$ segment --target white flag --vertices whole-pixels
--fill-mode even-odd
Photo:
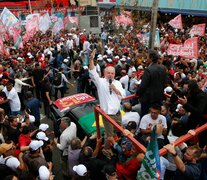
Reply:
[[[44,33],[49,29],[51,24],[51,20],[49,15],[50,14],[46,13],[44,15],[40,17],[39,22],[39,30]]]
[[[60,30],[64,29],[64,24],[62,19],[60,18],[58,18],[58,19],[55,23],[52,30],[54,34],[57,34]]]
[[[15,24],[19,21],[18,20],[15,15],[11,12],[10,11],[10,10],[5,7],[2,12],[0,16],[0,18],[5,27],[8,28],[10,26],[16,25]]]

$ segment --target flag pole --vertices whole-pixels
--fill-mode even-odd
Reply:
[[[32,1],[28,0],[29,4],[30,14],[32,14],[31,2]]]

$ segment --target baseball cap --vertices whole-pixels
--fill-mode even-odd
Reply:
[[[35,117],[33,115],[29,115],[29,121],[32,123],[36,122],[35,121]]]
[[[63,62],[66,63],[68,62],[68,59],[64,59]]]
[[[3,154],[9,150],[13,147],[13,143],[7,144],[8,143],[3,143],[1,144],[0,145],[0,154]]]
[[[140,65],[139,64],[138,69],[144,69],[142,65]]]
[[[40,140],[48,141],[49,138],[48,138],[44,132],[38,132],[36,136],[37,139]]]
[[[103,57],[98,57],[97,59],[98,61],[102,61],[103,59]]]
[[[83,69],[86,70],[88,69],[88,66],[83,66]]]
[[[184,107],[180,104],[178,104],[176,108],[176,112],[177,112],[181,109],[180,108]]]
[[[173,88],[169,86],[165,88],[164,91],[166,93],[171,93],[173,89],[171,89]]]
[[[49,127],[49,125],[44,123],[42,123],[41,125],[40,123],[39,130],[46,131]]]
[[[44,143],[43,142],[42,140],[32,140],[30,144],[29,143],[30,150],[31,148],[34,152],[35,151],[41,147],[42,147]]]
[[[39,175],[39,179],[42,180],[48,180],[50,175],[50,172],[46,166],[40,166],[39,171],[38,169]]]
[[[86,167],[82,164],[80,164],[78,165],[73,167],[73,171],[74,171],[80,176],[86,176],[87,172],[87,171]]]

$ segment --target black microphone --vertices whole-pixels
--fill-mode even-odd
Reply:
[[[112,79],[109,79],[109,85],[113,84],[112,83]],[[113,89],[109,88],[110,94],[112,94],[112,90]]]

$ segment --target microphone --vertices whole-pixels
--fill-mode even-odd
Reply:
[[[109,85],[113,84],[112,83],[112,79],[109,79]],[[110,94],[112,94],[112,90],[113,89],[109,88]]]

